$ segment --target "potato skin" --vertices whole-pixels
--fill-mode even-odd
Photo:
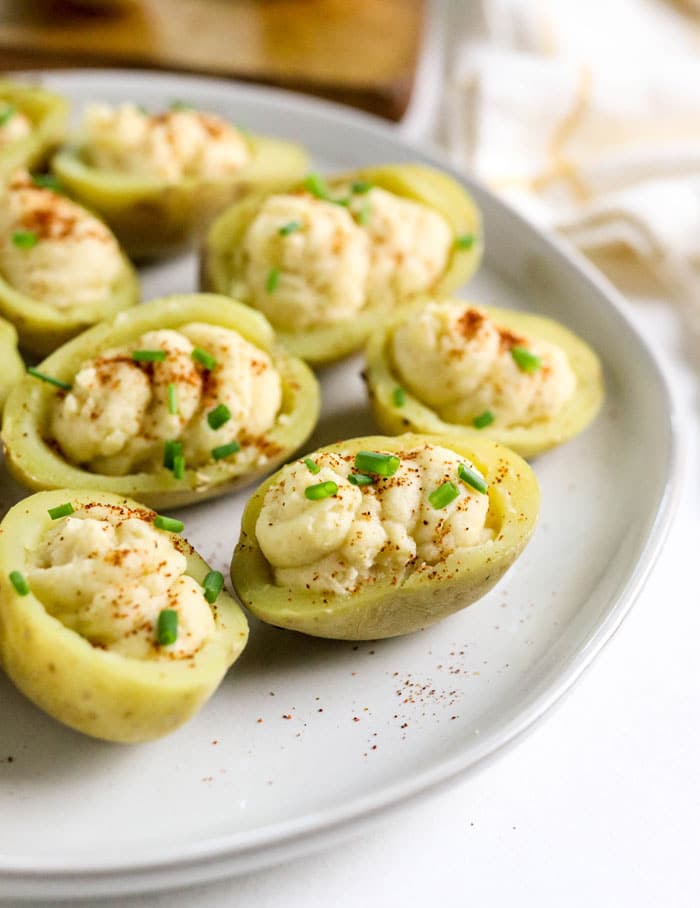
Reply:
[[[247,642],[248,628],[244,614],[229,594],[222,590],[214,607],[216,633],[192,659],[153,661],[132,659],[97,648],[49,614],[40,600],[31,593],[20,597],[9,580],[9,572],[19,570],[26,574],[26,557],[52,522],[47,509],[70,501],[75,506],[97,502],[134,508],[146,515],[150,513],[132,499],[84,490],[63,489],[35,494],[12,507],[0,525],[0,662],[13,683],[37,706],[62,723],[92,737],[123,743],[134,743],[157,738],[172,732],[196,713],[216,689],[231,664],[237,659]],[[188,561],[187,573],[201,583],[210,568],[183,539],[180,546]]]
[[[59,389],[28,376],[11,392],[6,405],[2,435],[8,469],[17,481],[33,490],[65,487],[84,488],[134,496],[152,507],[175,507],[202,501],[250,484],[287,458],[304,442],[315,426],[320,408],[320,392],[315,377],[304,363],[290,357],[274,345],[273,332],[263,315],[229,299],[209,294],[185,294],[160,299],[132,308],[94,327],[55,351],[37,367],[47,374],[70,383],[81,363],[105,349],[123,344],[147,331],[165,327],[176,328],[189,322],[201,321],[235,330],[252,343],[269,353],[282,378],[283,390],[282,413],[287,421],[272,428],[265,436],[269,443],[269,460],[250,471],[242,472],[234,462],[221,461],[185,471],[184,479],[178,480],[165,467],[153,473],[136,473],[123,476],[109,476],[89,472],[68,462],[50,441],[47,428],[51,407]]]
[[[504,428],[493,425],[482,429],[443,421],[434,410],[406,390],[404,406],[397,407],[393,400],[393,390],[402,383],[395,372],[388,347],[393,332],[400,323],[416,314],[424,304],[419,303],[392,319],[371,337],[366,348],[367,365],[365,375],[372,410],[380,428],[389,434],[399,434],[407,431],[448,437],[487,438],[510,448],[523,457],[531,458],[571,439],[583,431],[595,419],[604,399],[602,367],[596,354],[583,340],[555,321],[533,314],[476,304],[498,322],[517,331],[555,343],[564,349],[577,379],[577,389],[554,419],[535,426]],[[455,305],[464,305],[464,300],[454,300]]]
[[[271,187],[301,178],[307,167],[309,157],[299,145],[261,136],[250,136],[248,140],[252,159],[230,180],[208,181],[190,178],[174,183],[102,171],[87,164],[84,159],[84,151],[78,142],[56,154],[50,165],[70,195],[100,216],[111,228],[130,257],[139,260],[174,254],[190,247],[204,232],[216,215],[225,207],[261,187]]]
[[[14,386],[21,381],[25,373],[24,363],[17,350],[17,333],[12,324],[0,318],[0,414],[1,416],[8,395]]]
[[[330,187],[350,181],[365,181],[405,198],[422,203],[442,214],[454,231],[455,237],[469,234],[475,239],[469,248],[453,247],[447,270],[432,290],[433,294],[449,294],[465,283],[478,268],[483,250],[483,242],[480,213],[471,198],[461,186],[444,173],[419,164],[398,164],[364,169],[331,177],[327,181]],[[362,348],[369,336],[388,318],[404,307],[367,307],[348,320],[298,332],[277,331],[278,339],[289,352],[316,367],[339,360]],[[227,295],[234,275],[230,268],[228,252],[240,243],[246,230],[265,198],[272,193],[267,192],[256,194],[225,210],[210,228],[201,254],[200,281],[202,289]],[[290,183],[275,192],[296,190],[300,184]]]
[[[415,572],[401,585],[376,585],[365,591],[343,595],[275,586],[272,568],[264,557],[256,538],[255,527],[267,489],[277,480],[277,473],[261,485],[249,501],[243,514],[240,539],[235,551],[231,567],[233,586],[240,600],[256,617],[268,623],[314,636],[348,640],[370,640],[407,634],[429,626],[478,600],[495,584],[516,559],[529,540],[535,526],[539,509],[539,487],[534,473],[527,463],[511,451],[486,439],[406,434],[392,437],[378,436],[357,438],[325,447],[320,451],[340,451],[379,450],[400,452],[424,443],[444,446],[468,458],[479,467],[489,482],[490,509],[501,527],[498,536],[493,542],[471,548],[430,569]]]
[[[0,152],[0,180],[4,180],[11,176],[14,171],[21,168],[30,169],[41,167],[48,159],[53,151],[64,139],[69,110],[68,101],[60,96],[34,86],[0,80],[0,98],[14,106],[28,117],[35,127],[31,135],[12,144]]]

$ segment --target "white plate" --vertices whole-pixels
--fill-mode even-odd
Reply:
[[[652,357],[624,315],[613,291],[578,257],[539,234],[482,188],[471,187],[485,217],[488,256],[468,295],[488,303],[527,307],[559,319],[592,343],[605,363],[608,399],[600,418],[583,436],[535,462],[543,493],[542,516],[532,544],[504,580],[482,601],[436,627],[408,638],[356,645],[310,639],[253,623],[250,645],[203,712],[176,734],[153,744],[125,747],[93,741],[56,724],[1,680],[0,822],[0,890],[5,897],[118,894],[196,882],[253,869],[341,839],[380,813],[471,770],[533,724],[576,679],[623,619],[656,557],[671,514],[678,465],[670,395]],[[388,161],[443,162],[402,142],[394,131],[366,116],[288,94],[196,78],[127,73],[82,72],[52,75],[44,81],[76,102],[131,99],[154,109],[180,97],[256,130],[298,140],[310,147],[319,168],[348,168]],[[310,447],[373,430],[356,359],[322,372],[325,409]],[[247,492],[185,511],[186,534],[212,564],[227,573]],[[195,260],[188,258],[147,268],[144,273],[145,297],[195,288]],[[4,505],[20,495],[6,477],[1,491]]]

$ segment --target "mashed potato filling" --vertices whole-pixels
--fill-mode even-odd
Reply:
[[[391,477],[375,477],[370,485],[353,485],[348,478],[355,471],[353,454],[319,453],[312,458],[319,470],[313,474],[304,460],[284,467],[280,479],[268,489],[256,526],[256,537],[263,553],[273,567],[277,585],[344,594],[371,583],[401,583],[411,572],[438,563],[461,549],[482,544],[493,538],[493,530],[487,526],[489,498],[460,479],[460,463],[474,470],[473,465],[446,448],[427,444],[401,453],[399,467]],[[324,483],[335,483],[338,491],[319,500],[308,498],[307,488]],[[430,496],[445,483],[453,483],[456,496],[442,507]]]
[[[84,112],[83,131],[86,150],[91,164],[96,168],[134,176],[176,182],[186,178],[209,180],[225,179],[233,175],[248,162],[250,155],[248,144],[239,130],[218,116],[184,107],[157,114],[150,115],[131,102],[114,107],[104,104],[89,105]]]
[[[33,132],[33,126],[31,120],[22,112],[16,109],[5,101],[0,101],[0,150],[16,142],[28,137]]]
[[[543,340],[521,336],[498,324],[484,311],[468,304],[431,302],[420,312],[404,322],[394,331],[390,352],[401,383],[448,422],[468,424],[485,411],[491,411],[496,425],[505,427],[526,425],[554,417],[575,391],[576,379],[565,353],[560,347]],[[523,349],[536,356],[540,362],[532,371],[524,370],[517,362],[517,351]]]
[[[80,366],[70,391],[58,399],[51,418],[51,432],[67,458],[93,471],[119,476],[139,470],[154,471],[163,465],[166,442],[179,442],[188,469],[212,462],[214,450],[237,441],[242,450],[234,453],[237,462],[262,463],[265,457],[262,435],[275,423],[282,399],[281,379],[269,356],[234,331],[205,323],[190,323],[176,330],[162,329],[145,333],[128,346],[108,351]],[[210,368],[196,357],[203,355],[215,364]],[[220,419],[211,417],[214,410]]]
[[[0,273],[14,289],[32,299],[47,303],[61,311],[101,301],[109,296],[124,267],[118,244],[106,226],[84,209],[62,195],[34,183],[28,173],[19,171],[0,193]]]
[[[29,573],[31,588],[52,615],[94,645],[133,658],[185,658],[197,652],[215,630],[214,618],[201,586],[186,574],[187,560],[168,532],[156,529],[144,514],[123,507],[95,506],[58,520],[44,535],[31,556],[33,564]],[[177,611],[177,638],[171,645],[158,645],[157,624],[160,612],[166,609]]]
[[[431,289],[446,269],[455,238],[443,216],[426,206],[375,187],[358,193],[349,185],[335,188],[333,200],[303,193],[270,196],[265,200],[244,235],[242,246],[242,267],[231,289],[232,294],[262,310],[276,327],[291,332],[350,319],[367,306],[401,304]]]

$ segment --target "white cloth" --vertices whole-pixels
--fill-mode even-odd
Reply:
[[[481,0],[480,4],[457,4],[453,10],[460,38],[451,55],[443,137],[455,163],[480,177],[540,224],[560,230],[587,254],[628,257],[651,268],[659,278],[693,299],[695,311],[700,315],[700,18],[692,12],[700,0],[556,0]]]

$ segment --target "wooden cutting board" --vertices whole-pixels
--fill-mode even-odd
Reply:
[[[111,11],[90,9],[57,0],[0,0],[0,59],[3,69],[90,66],[148,67],[212,74],[279,85],[343,101],[393,119],[399,119],[407,108],[417,64],[426,0],[143,0],[113,5]]]

